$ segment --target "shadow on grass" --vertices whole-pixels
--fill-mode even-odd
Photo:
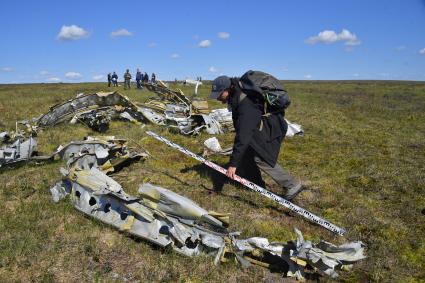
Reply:
[[[180,173],[186,173],[190,171],[195,171],[202,177],[209,178],[213,184],[212,189],[209,189],[202,185],[211,195],[218,194],[224,197],[233,199],[238,201],[243,202],[255,208],[265,208],[277,211],[283,213],[288,216],[292,216],[289,212],[273,205],[268,204],[264,205],[245,199],[238,195],[229,195],[223,193],[223,189],[224,185],[229,184],[238,188],[239,189],[247,190],[248,189],[240,184],[240,183],[230,179],[226,176],[215,170],[203,164],[198,164],[191,167],[187,167],[181,170]],[[240,176],[247,179],[247,176]],[[221,166],[226,166],[221,164],[217,164]]]

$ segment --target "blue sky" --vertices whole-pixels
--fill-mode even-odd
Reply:
[[[0,21],[2,29],[2,38],[0,46],[0,83],[104,81],[107,73],[116,70],[121,79],[126,67],[134,74],[137,67],[149,73],[156,72],[159,79],[167,80],[201,76],[206,79],[211,79],[221,74],[239,76],[248,69],[262,70],[273,74],[280,79],[310,80],[368,79],[425,80],[425,0],[389,0],[383,1],[349,0],[249,1],[105,1],[3,1],[0,11]]]

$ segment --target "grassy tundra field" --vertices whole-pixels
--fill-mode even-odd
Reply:
[[[310,188],[295,200],[301,206],[347,229],[346,237],[340,237],[291,214],[261,196],[227,183],[221,195],[210,196],[205,188],[212,188],[211,171],[193,160],[145,135],[144,130],[151,129],[197,153],[202,152],[203,141],[209,137],[205,133],[196,137],[185,137],[151,125],[141,126],[126,122],[113,122],[106,134],[128,139],[131,146],[143,146],[155,157],[126,168],[114,177],[128,193],[136,194],[138,184],[149,181],[193,199],[206,209],[231,213],[230,230],[243,232],[241,237],[262,236],[274,241],[287,241],[295,238],[293,227],[299,228],[307,239],[316,241],[322,238],[335,244],[353,240],[362,240],[367,246],[367,259],[355,265],[352,271],[340,272],[340,280],[351,282],[425,282],[425,83],[405,82],[285,82],[293,103],[287,111],[286,119],[303,125],[305,136],[286,139],[279,158],[280,163],[301,179],[310,181]],[[43,164],[27,164],[20,167],[0,170],[0,282],[79,282],[83,281],[202,282],[293,282],[258,266],[245,270],[233,261],[214,267],[212,257],[187,258],[133,238],[76,211],[66,199],[55,205],[51,200],[49,189],[61,176],[59,171],[62,161]],[[35,117],[47,111],[52,105],[74,97],[79,92],[89,93],[110,90],[103,84],[88,83],[84,84],[54,84],[0,85],[0,131],[15,129],[15,121]],[[91,135],[99,135],[82,125],[63,124],[43,131],[38,136],[39,152],[50,153],[59,145]],[[141,102],[154,94],[145,91],[123,90],[120,86],[119,91],[133,100]],[[223,147],[232,145],[233,134],[217,136]],[[214,162],[224,165],[227,159],[223,157],[211,157]],[[281,192],[271,180],[265,179],[271,190]],[[201,97],[207,97],[209,86],[201,87]],[[210,108],[223,107],[210,101]],[[183,88],[190,95],[192,88]],[[322,277],[323,281],[332,280]]]

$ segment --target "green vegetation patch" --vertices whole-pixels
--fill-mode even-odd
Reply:
[[[207,209],[232,213],[230,230],[242,232],[243,236],[265,236],[276,242],[294,239],[293,227],[299,228],[307,239],[317,240],[321,238],[336,243],[342,243],[349,240],[361,240],[367,245],[368,258],[348,272],[341,272],[341,279],[347,281],[419,282],[425,278],[424,210],[425,206],[425,84],[410,82],[285,82],[293,103],[286,112],[286,118],[303,126],[306,136],[286,139],[278,161],[295,175],[311,183],[309,190],[302,193],[296,201],[301,206],[347,229],[346,237],[339,237],[290,213],[264,198],[233,184],[226,184],[221,195],[213,196],[207,193],[212,186],[210,169],[145,135],[144,130],[153,130],[197,153],[201,153],[203,141],[209,137],[205,132],[196,137],[185,137],[152,125],[141,127],[131,123],[113,121],[106,134],[128,139],[131,146],[147,148],[155,158],[127,167],[114,178],[121,183],[128,193],[135,194],[139,184],[148,181],[189,197]],[[240,282],[279,281],[281,276],[258,267],[245,270],[232,261],[215,268],[210,257],[187,258],[130,237],[76,211],[66,200],[56,204],[51,202],[49,189],[60,177],[61,160],[48,164],[28,164],[12,169],[1,169],[0,177],[0,281],[29,281],[50,282],[89,281]],[[32,118],[44,113],[53,105],[74,97],[81,92],[89,93],[114,90],[102,84],[54,84],[0,85],[0,131],[14,129],[16,120]],[[91,135],[98,134],[83,126],[63,124],[40,132],[38,139],[40,152],[50,153],[59,145]],[[134,89],[126,91],[119,87],[120,92],[134,101],[141,102],[155,94]],[[223,148],[232,145],[233,133],[217,136]],[[272,192],[281,193],[280,189],[269,179],[265,178]],[[200,97],[208,97],[209,84],[200,87]],[[213,161],[224,166],[228,159],[223,157],[212,157]],[[190,96],[193,88],[172,84],[171,87],[181,87]],[[212,108],[224,107],[219,103],[209,101]]]

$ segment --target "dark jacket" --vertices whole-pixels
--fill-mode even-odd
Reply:
[[[232,79],[233,85],[236,85],[230,94],[229,105],[232,111],[233,123],[236,131],[236,135],[234,140],[233,151],[229,166],[238,167],[239,163],[247,149],[251,147],[258,155],[262,159],[271,166],[275,166],[279,153],[282,142],[286,134],[287,128],[287,124],[282,114],[272,114],[268,116],[263,116],[264,112],[264,99],[259,95],[248,95],[244,94],[238,85],[237,80]]]
[[[127,71],[124,75],[124,79],[127,80],[131,80],[132,77],[130,73],[128,72]]]
[[[136,73],[136,80],[138,81],[142,80],[142,74],[140,71]]]

